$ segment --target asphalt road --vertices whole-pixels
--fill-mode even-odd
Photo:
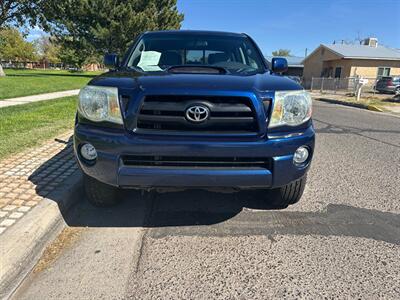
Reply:
[[[201,191],[191,191],[141,195],[133,192],[125,193],[123,203],[117,207],[108,209],[95,209],[82,200],[65,219],[69,227],[47,251],[36,269],[15,294],[14,299],[214,299],[329,298],[400,299],[400,118],[325,103],[315,102],[314,120],[317,133],[317,146],[308,184],[301,202],[285,210],[270,210],[264,192],[216,193]]]

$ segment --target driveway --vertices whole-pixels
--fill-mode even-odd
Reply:
[[[300,203],[282,211],[270,209],[263,192],[220,193],[201,191],[172,192],[159,194],[151,193],[125,192],[123,203],[115,208],[99,209],[91,207],[81,194],[82,201],[64,218],[69,226],[46,251],[41,261],[17,292],[15,299],[206,299],[334,298],[398,299],[400,294],[400,147],[400,118],[342,106],[316,102],[314,117],[317,134],[317,148],[305,193]]]

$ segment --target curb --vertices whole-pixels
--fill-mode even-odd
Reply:
[[[0,299],[8,299],[15,291],[37,263],[49,242],[53,240],[66,225],[63,216],[81,197],[82,193],[82,175],[80,170],[77,170],[64,182],[44,199],[30,212],[20,221],[2,235],[1,248],[0,289]]]
[[[380,112],[383,112],[383,110],[373,105],[367,105],[359,103],[355,103],[338,100],[331,99],[327,98],[312,98],[315,100],[330,103],[335,104],[339,104],[341,105],[354,107],[368,110]]]
[[[378,107],[374,105],[368,105],[367,108],[369,110],[379,112],[383,112],[383,110]]]
[[[400,114],[393,112],[388,112],[381,110],[378,110],[381,108],[376,107],[372,105],[371,104],[369,108],[365,105],[354,103],[344,102],[342,101],[325,98],[320,98],[312,97],[313,101],[325,102],[328,103],[346,106],[352,108],[358,108],[370,111],[370,112],[377,113],[381,115],[387,116],[395,118],[400,118]],[[375,108],[378,109],[376,111]]]

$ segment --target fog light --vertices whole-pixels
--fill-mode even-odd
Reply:
[[[309,151],[306,147],[302,146],[295,151],[293,159],[295,164],[302,164],[306,162],[309,156]]]
[[[97,152],[93,145],[86,143],[82,145],[80,149],[81,156],[85,159],[89,161],[92,161],[96,159],[97,157]]]

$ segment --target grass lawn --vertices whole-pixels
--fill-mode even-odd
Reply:
[[[101,73],[102,72],[73,72],[62,70],[49,70],[9,69],[5,69],[6,77],[0,77],[0,100],[3,99],[18,97],[65,90],[78,89],[82,87],[89,82],[92,78]]]
[[[21,151],[29,147],[35,146],[73,127],[75,115],[77,97],[66,97],[66,98],[37,102],[21,105],[0,108],[0,160],[6,157]]]

